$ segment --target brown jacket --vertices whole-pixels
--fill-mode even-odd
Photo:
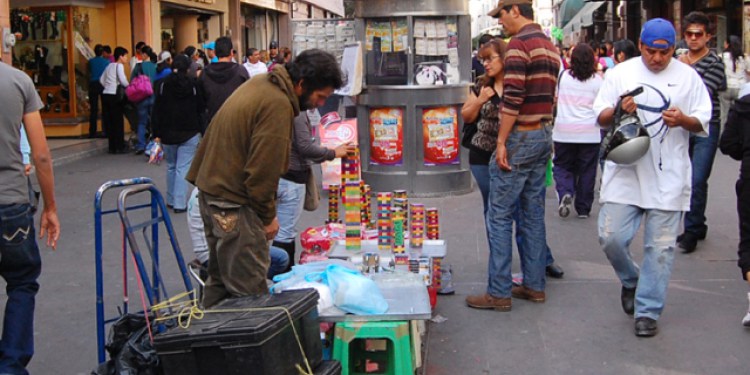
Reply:
[[[237,204],[246,205],[256,212],[265,225],[270,224],[276,216],[276,193],[280,176],[288,170],[294,119],[300,112],[299,100],[294,91],[291,79],[284,66],[277,66],[270,74],[260,75],[240,86],[227,100],[213,118],[198,149],[186,178],[201,191]]]

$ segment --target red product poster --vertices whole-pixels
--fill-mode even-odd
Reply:
[[[376,109],[371,109],[369,118],[370,122],[370,163],[378,165],[402,165],[403,161],[403,109],[399,108],[380,108]]]
[[[320,121],[319,128],[320,141],[322,146],[330,148],[334,148],[346,142],[357,143],[357,122],[356,118],[341,120],[336,112],[332,112],[323,116]],[[321,163],[322,173],[322,181],[323,189],[327,189],[330,184],[341,184],[341,159],[337,158],[331,161]]]
[[[457,109],[454,107],[437,107],[423,110],[422,122],[423,130],[424,165],[428,166],[443,165],[452,165],[459,164],[459,150]]]

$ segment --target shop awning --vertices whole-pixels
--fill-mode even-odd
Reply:
[[[583,27],[587,27],[593,25],[593,13],[597,10],[603,5],[607,3],[607,1],[592,1],[586,3],[581,10],[562,28],[565,34],[571,33],[575,31],[579,31]]]
[[[561,27],[567,24],[584,6],[584,0],[563,0],[560,6],[558,14],[558,25]]]

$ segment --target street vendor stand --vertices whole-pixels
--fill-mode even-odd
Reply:
[[[365,75],[365,88],[358,98],[357,109],[358,139],[362,154],[362,177],[377,191],[407,190],[410,196],[440,196],[471,191],[471,178],[468,162],[468,154],[460,149],[460,131],[462,124],[460,109],[466,98],[471,81],[470,67],[471,63],[470,18],[467,1],[457,0],[429,0],[409,1],[387,0],[358,0],[355,4],[356,36],[364,45]]]

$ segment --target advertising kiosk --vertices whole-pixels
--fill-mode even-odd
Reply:
[[[462,121],[459,110],[466,99],[471,81],[471,53],[470,18],[467,1],[457,0],[427,0],[409,1],[387,0],[358,0],[355,4],[355,25],[357,40],[361,41],[364,58],[364,89],[357,99],[357,126],[361,157],[362,178],[376,191],[407,190],[410,196],[442,196],[471,192],[472,180],[468,164],[468,153],[460,147]]]

